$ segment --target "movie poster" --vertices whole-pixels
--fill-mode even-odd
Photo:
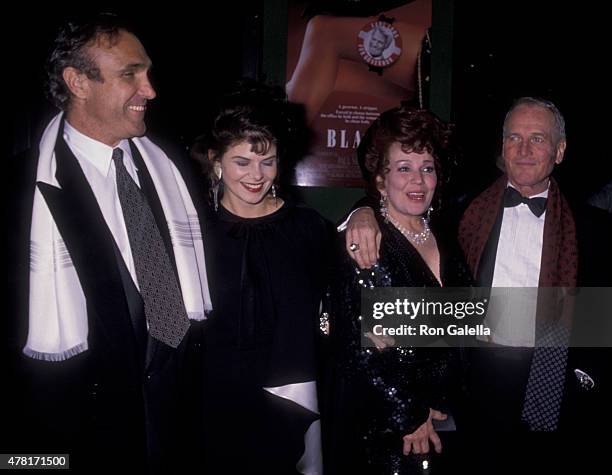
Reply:
[[[427,80],[428,71],[422,65],[423,49],[430,45],[428,29],[431,25],[431,0],[417,0],[410,2],[394,1],[366,2],[334,2],[332,8],[319,4],[328,2],[290,2],[288,25],[287,92],[290,101],[304,105],[308,123],[313,133],[313,140],[308,155],[296,166],[295,185],[307,186],[362,187],[364,183],[357,162],[356,149],[369,125],[382,112],[406,100],[419,104],[423,94],[423,82]]]

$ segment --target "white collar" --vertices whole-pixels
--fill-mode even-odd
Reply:
[[[72,150],[80,156],[77,158],[86,160],[98,170],[104,177],[108,176],[112,160],[112,155],[113,149],[118,147],[122,149],[124,153],[124,158],[127,154],[131,161],[131,152],[128,140],[124,139],[114,148],[95,140],[79,131],[66,120],[64,122],[64,138]]]
[[[548,196],[549,189],[550,185],[550,179],[549,182],[547,189],[540,193],[529,197],[530,198],[535,198],[540,197],[547,198]],[[516,187],[514,187],[508,180],[507,187],[511,187],[518,190]]]

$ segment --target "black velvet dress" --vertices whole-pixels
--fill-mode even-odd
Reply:
[[[382,234],[379,263],[375,268],[364,271],[357,270],[353,261],[345,254],[342,270],[343,278],[335,292],[332,327],[337,370],[333,400],[335,405],[333,425],[332,452],[333,473],[388,474],[420,473],[419,457],[402,455],[403,436],[410,434],[427,420],[430,408],[452,413],[456,419],[458,411],[457,404],[461,391],[461,351],[454,348],[387,348],[381,351],[361,347],[360,304],[362,287],[418,287],[441,286],[415,248],[394,226],[377,216]],[[440,254],[440,274],[444,286],[470,286],[472,280],[457,244],[448,238],[449,233],[432,224],[432,231],[436,239]]]
[[[310,439],[320,444],[316,376],[316,345],[319,329],[319,307],[326,284],[330,229],[327,222],[312,210],[286,203],[279,210],[265,217],[248,219],[235,216],[221,206],[208,222],[204,239],[213,310],[206,324],[203,342],[204,368],[204,388],[205,473],[247,473],[284,474],[299,473],[304,467],[305,436],[308,430]]]

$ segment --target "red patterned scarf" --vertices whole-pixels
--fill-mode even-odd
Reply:
[[[566,200],[561,193],[555,180],[551,178],[546,209],[543,237],[543,246],[539,280],[539,287],[576,287],[578,256],[575,223],[571,210]],[[507,176],[503,175],[473,201],[462,217],[459,228],[459,241],[471,270],[476,276],[482,254],[501,207],[504,193],[508,180]]]

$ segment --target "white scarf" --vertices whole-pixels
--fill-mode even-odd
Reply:
[[[88,322],[85,296],[72,261],[45,200],[37,185],[34,194],[30,246],[29,329],[27,343],[22,352],[32,358],[53,361],[62,361],[88,350]],[[186,186],[179,172],[162,150],[145,137],[133,139],[146,165],[159,197],[163,211],[168,223],[182,294],[188,316],[191,320],[203,320],[212,308],[206,272],[200,223],[194,206]],[[50,123],[44,131],[40,144],[36,181],[60,188],[55,176],[56,171],[55,144],[62,118],[61,112]]]

